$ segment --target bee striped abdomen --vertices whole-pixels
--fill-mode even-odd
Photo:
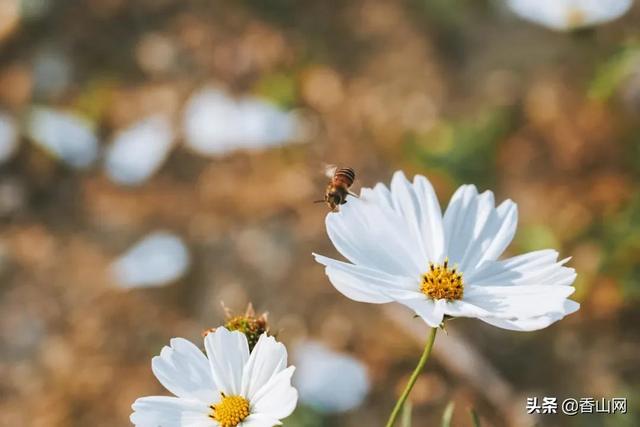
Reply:
[[[340,182],[344,184],[347,188],[351,186],[355,179],[355,171],[351,168],[342,168],[335,171],[334,178],[333,178],[336,182]]]

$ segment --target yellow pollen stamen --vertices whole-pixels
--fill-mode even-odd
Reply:
[[[211,414],[209,416],[218,422],[221,427],[235,427],[243,421],[249,414],[250,406],[248,401],[244,397],[235,395],[233,396],[227,396],[223,393],[221,393],[222,398],[219,403],[210,406],[212,410]]]
[[[448,259],[445,259],[443,265],[430,263],[428,271],[422,277],[421,291],[430,298],[435,299],[458,300],[462,299],[464,286],[461,273],[456,271],[456,266],[449,270]]]

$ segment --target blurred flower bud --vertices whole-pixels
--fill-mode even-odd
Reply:
[[[269,330],[267,318],[268,314],[264,313],[257,317],[253,306],[250,302],[245,312],[243,315],[233,315],[230,309],[223,304],[227,319],[223,326],[230,331],[239,331],[245,334],[247,338],[250,350],[252,350],[257,343],[260,336],[264,333],[269,333]],[[211,328],[204,331],[202,336],[205,336],[209,333],[214,332],[217,328]]]

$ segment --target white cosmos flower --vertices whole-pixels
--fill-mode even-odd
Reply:
[[[512,11],[523,19],[557,30],[568,30],[595,25],[611,21],[621,16],[629,10],[634,0],[508,0],[507,4]]]
[[[558,261],[558,253],[553,250],[541,250],[501,260],[497,260],[514,237],[517,223],[517,206],[510,199],[495,207],[493,193],[489,191],[479,194],[474,185],[463,185],[456,191],[443,216],[432,186],[424,176],[416,176],[412,184],[401,172],[395,172],[390,190],[381,183],[372,189],[363,188],[359,198],[350,197],[337,213],[329,213],[326,220],[328,234],[335,247],[349,262],[343,262],[314,254],[316,260],[327,267],[325,271],[333,285],[346,296],[357,301],[373,303],[399,302],[412,309],[432,327],[440,326],[444,315],[478,318],[495,326],[520,331],[541,329],[577,310],[580,304],[566,298],[574,292],[575,270],[563,266],[569,259]]]
[[[134,412],[129,419],[134,425],[145,427],[271,427],[281,424],[280,420],[290,415],[296,406],[298,396],[296,389],[291,386],[291,377],[295,368],[287,366],[287,352],[285,346],[263,333],[251,354],[245,335],[237,331],[231,332],[222,327],[204,337],[207,357],[193,343],[181,338],[175,338],[152,361],[153,372],[163,386],[177,397],[157,396],[138,398],[132,406]]]

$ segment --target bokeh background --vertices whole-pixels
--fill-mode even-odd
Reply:
[[[334,387],[322,383],[286,423],[286,427],[381,426],[417,359],[427,328],[407,312],[349,301],[331,286],[310,252],[336,255],[324,231],[325,206],[311,203],[322,196],[324,162],[354,167],[359,174],[354,189],[389,180],[394,169],[430,177],[444,205],[458,184],[473,183],[519,204],[520,226],[509,253],[552,247],[571,259],[581,311],[544,330],[530,333],[508,332],[466,319],[456,319],[436,341],[436,353],[412,395],[415,426],[438,425],[446,404],[455,401],[453,425],[469,425],[468,408],[476,408],[486,426],[639,426],[640,323],[640,5],[612,24],[572,33],[558,33],[517,19],[500,1],[442,0],[373,1],[209,0],[0,0],[0,156],[0,426],[126,426],[132,401],[143,395],[167,394],[151,374],[150,360],[172,336],[183,336],[200,343],[201,330],[224,322],[220,300],[237,313],[251,301],[258,311],[268,311],[272,327],[301,365],[323,366],[305,356],[335,351],[353,358],[334,369],[364,367],[368,380],[357,377]],[[524,417],[526,396],[629,398],[628,415]]]

